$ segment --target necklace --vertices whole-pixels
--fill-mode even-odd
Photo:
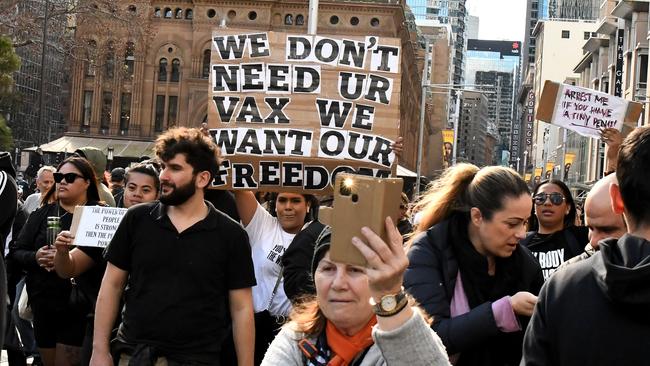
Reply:
[[[65,217],[71,213],[64,209],[64,214],[62,215],[61,216],[60,211],[61,207],[60,202],[57,202],[57,216],[61,219]],[[85,205],[87,201],[79,205],[75,205],[78,206],[85,206]]]

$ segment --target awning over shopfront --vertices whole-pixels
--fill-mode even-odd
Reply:
[[[113,148],[113,158],[139,158],[143,156],[153,157],[154,142],[148,141],[136,141],[115,139],[95,138],[72,136],[65,136],[40,146],[42,153],[66,153],[71,154],[80,147],[91,146],[99,149],[108,155],[109,146]],[[412,178],[418,177],[416,173],[398,164],[397,171],[397,177]],[[23,150],[28,151],[37,151],[38,147],[34,146]]]
[[[91,146],[100,149],[107,155],[110,146],[113,150],[113,157],[130,158],[138,158],[144,156],[153,157],[153,152],[154,142],[146,141],[137,141],[114,139],[95,138],[71,136],[63,136],[63,137],[40,146],[41,151],[45,153],[67,153],[71,154],[80,147]],[[28,151],[37,151],[37,146],[24,149]]]

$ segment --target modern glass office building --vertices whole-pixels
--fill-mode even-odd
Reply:
[[[523,52],[524,59],[526,63],[534,63],[536,45],[535,38],[532,36],[534,28],[539,20],[547,20],[551,19],[562,20],[594,20],[598,18],[599,12],[600,0],[528,0],[526,17],[527,25],[527,29],[525,41],[525,48]]]
[[[466,65],[466,71],[465,76],[466,84],[471,85],[476,84],[476,71],[494,71],[510,73],[514,73],[518,77],[521,60],[521,42],[517,41],[498,41],[469,39],[467,44]]]
[[[496,149],[496,155],[500,157],[503,151],[510,151],[511,147],[512,122],[514,117],[513,113],[515,93],[519,86],[519,75],[521,68],[521,41],[499,41],[470,39],[467,44],[466,69],[465,78],[467,87],[486,91],[488,106],[487,119],[496,125],[498,132],[498,139]]]
[[[452,34],[454,47],[453,60],[453,74],[452,79],[455,84],[463,84],[464,59],[466,35],[466,21],[467,15],[466,0],[407,0],[407,4],[413,13],[416,19],[436,20],[442,24],[450,24],[452,29]]]

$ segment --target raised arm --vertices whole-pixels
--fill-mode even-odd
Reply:
[[[239,215],[243,226],[247,226],[250,223],[254,216],[257,208],[258,203],[253,192],[251,191],[246,191],[236,190],[234,192],[237,209]]]
[[[616,129],[610,128],[602,130],[601,134],[601,138],[605,143],[607,145],[606,150],[607,166],[605,170],[606,173],[611,173],[615,171],[617,166],[618,154],[623,138],[622,133]]]
[[[419,311],[406,304],[402,310],[390,316],[377,316],[377,326],[373,331],[373,337],[380,348],[388,365],[395,364],[401,364],[414,366],[425,365],[449,365],[447,354],[439,337],[430,329]],[[388,244],[368,228],[363,228],[362,232],[368,244],[356,237],[352,239],[354,245],[361,251],[368,263],[366,269],[371,297],[377,302],[381,302],[382,296],[396,294],[402,291],[402,286],[404,273],[409,263],[402,245],[402,236],[390,218],[386,218],[385,224],[389,239]]]

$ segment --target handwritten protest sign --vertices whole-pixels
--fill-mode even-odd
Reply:
[[[278,32],[252,32],[243,30],[225,29],[213,32],[208,121],[210,133],[221,150],[225,160],[211,186],[224,189],[262,189],[268,191],[327,193],[331,191],[335,175],[341,172],[353,172],[380,177],[389,177],[394,168],[394,158],[390,145],[398,137],[400,116],[399,109],[401,43],[399,39],[375,37],[336,37],[297,35]]]
[[[539,120],[554,124],[574,131],[584,136],[600,138],[600,130],[607,128],[612,128],[622,131],[626,124],[636,124],[641,112],[641,104],[590,89],[546,81],[537,114]]]
[[[126,208],[118,208],[95,206],[77,206],[74,211],[73,219],[70,231],[74,237],[73,245],[79,246],[102,247],[108,246],[118,226],[127,210]]]

